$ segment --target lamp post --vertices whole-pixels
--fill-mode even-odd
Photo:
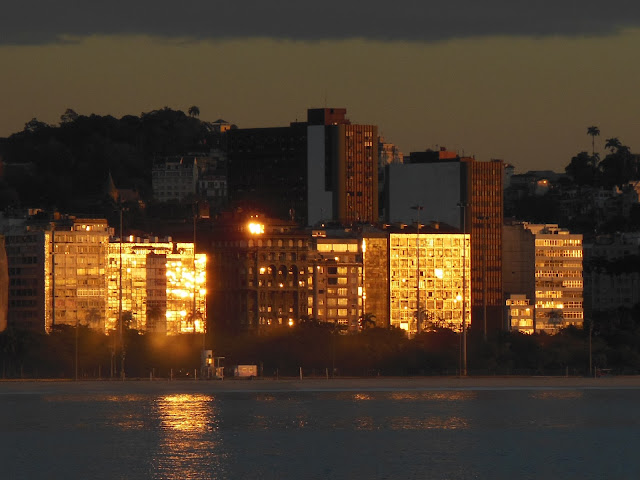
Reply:
[[[468,206],[468,203],[459,203],[456,205],[462,209],[463,244],[463,276],[462,313],[462,364],[460,370],[462,376],[467,376],[467,350],[466,327],[466,291],[467,293],[466,284],[466,210]]]
[[[420,333],[421,322],[420,299],[420,225],[420,211],[424,209],[423,205],[417,204],[410,208],[417,211],[417,223],[416,246],[416,256],[417,260],[416,275],[416,335]]]

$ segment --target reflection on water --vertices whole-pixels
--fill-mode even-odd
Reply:
[[[132,403],[144,401],[148,399],[148,396],[137,394],[116,395],[94,394],[72,394],[70,395],[51,395],[44,398],[44,401],[56,403],[61,402],[67,403],[76,402],[104,402],[108,403],[112,402],[119,403]]]
[[[452,402],[467,401],[475,399],[477,396],[477,392],[468,390],[462,391],[426,391],[404,392],[394,392],[390,394],[391,399],[397,401],[445,401]]]
[[[161,397],[156,401],[157,411],[162,424],[162,428],[172,430],[177,430],[183,432],[188,432],[201,433],[211,427],[211,419],[212,409],[209,404],[211,398],[204,395],[180,394]]]
[[[276,400],[276,398],[273,394],[267,393],[265,394],[256,394],[256,400],[260,402],[272,402]]]
[[[357,430],[367,431],[371,431],[375,429],[374,419],[369,416],[365,416],[361,417],[356,417],[354,420],[354,428]]]
[[[552,390],[550,391],[537,391],[531,392],[530,396],[534,399],[545,400],[572,400],[581,398],[583,395],[583,391],[573,390]]]
[[[368,401],[373,399],[373,398],[370,394],[364,393],[357,393],[352,396],[353,401]]]
[[[152,460],[155,478],[170,479],[187,479],[210,478],[223,474],[223,457],[220,436],[215,434],[219,429],[219,422],[215,399],[207,395],[195,394],[175,394],[159,397],[154,403],[154,414],[160,422],[160,436],[158,450]]]
[[[78,386],[53,385],[46,392],[15,395],[0,393],[0,459],[2,478],[194,479],[375,478],[446,478],[456,480],[479,478],[638,478],[640,459],[636,451],[640,436],[640,418],[637,414],[640,390],[535,388],[522,389],[371,391],[217,391],[213,396],[211,384],[132,384],[95,386],[83,396]]]
[[[389,423],[391,430],[462,430],[470,428],[467,419],[455,416],[445,417],[440,417],[440,416],[421,419],[417,419],[411,416],[403,416],[399,417],[394,417],[390,418]]]

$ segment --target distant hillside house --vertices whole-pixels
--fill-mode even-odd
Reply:
[[[197,191],[198,175],[197,157],[178,157],[165,160],[154,165],[152,171],[152,184],[154,199],[159,202],[180,201],[191,195],[195,195]]]

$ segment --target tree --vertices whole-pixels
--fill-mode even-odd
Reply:
[[[188,109],[188,114],[193,117],[199,117],[200,113],[200,108],[194,105]]]
[[[376,317],[374,314],[370,313],[365,313],[360,319],[360,327],[363,331],[364,330],[370,327],[375,327],[376,325]]]
[[[638,178],[639,174],[638,156],[633,154],[628,146],[622,144],[619,139],[614,137],[607,140],[605,147],[609,149],[611,153],[606,156],[598,166],[601,171],[604,185],[611,187],[615,185],[621,186],[627,183],[631,180]]]
[[[30,133],[36,133],[47,128],[48,126],[47,124],[38,120],[35,117],[25,124],[24,131]]]
[[[597,155],[589,156],[588,153],[583,151],[572,158],[570,164],[565,167],[566,173],[571,176],[576,184],[581,185],[593,185],[597,171],[597,162],[598,158]]]
[[[613,153],[622,146],[621,142],[620,141],[617,137],[613,137],[606,140],[605,147],[611,151],[611,153]]]
[[[60,120],[60,124],[65,124],[72,123],[77,120],[79,116],[73,109],[67,108],[65,112],[61,115]]]
[[[563,324],[564,318],[562,310],[558,309],[552,309],[548,314],[548,321],[549,325],[555,329],[559,329]]]
[[[600,131],[598,127],[596,126],[591,126],[587,128],[587,134],[591,136],[592,138],[592,156],[596,157],[595,156],[595,137],[600,135]]]

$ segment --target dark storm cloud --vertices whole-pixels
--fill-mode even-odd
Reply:
[[[623,28],[640,26],[640,2],[625,0],[530,0],[444,0],[436,2],[413,0],[366,1],[326,0],[311,3],[304,0],[96,0],[7,0],[0,9],[0,44],[40,44],[69,41],[75,38],[96,35],[141,34],[168,38],[223,39],[262,37],[308,41],[355,38],[427,42],[476,36],[501,35],[547,36],[552,35],[568,36],[613,34]]]

